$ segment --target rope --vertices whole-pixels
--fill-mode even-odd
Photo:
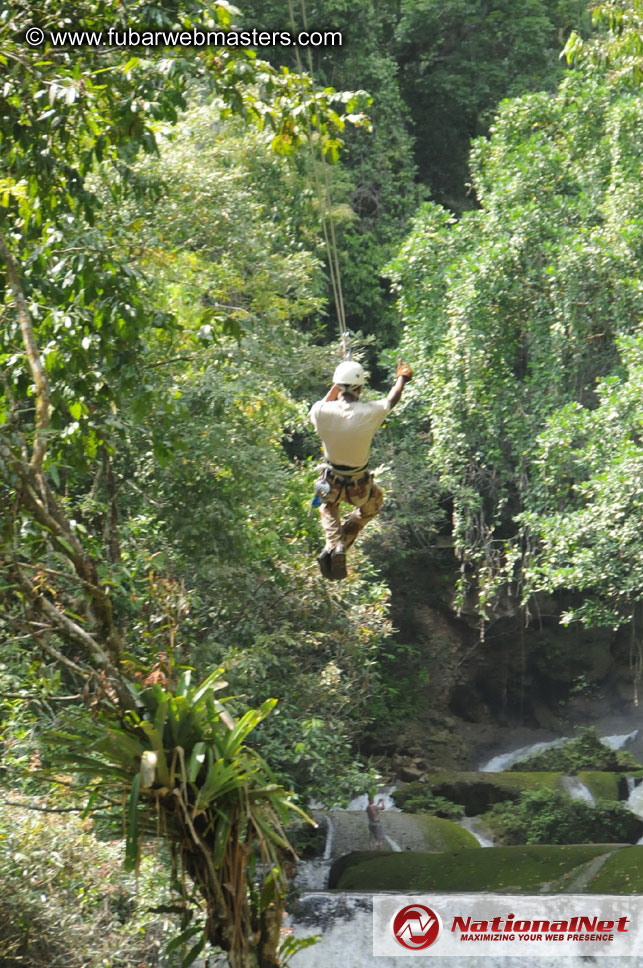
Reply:
[[[308,110],[305,113],[308,143],[311,155],[313,175],[318,197],[323,234],[328,257],[330,279],[339,326],[343,357],[348,361],[352,357],[349,332],[346,326],[341,278],[334,223],[330,214],[331,204],[329,178],[323,150],[320,151],[323,183],[319,176],[318,164],[314,149],[312,127]],[[307,55],[313,102],[317,101],[317,95],[310,49],[307,47]],[[293,33],[296,33],[296,28],[292,0],[287,0]],[[294,47],[299,75],[305,74],[298,47]],[[300,0],[303,27],[307,31],[307,20],[304,0]]]

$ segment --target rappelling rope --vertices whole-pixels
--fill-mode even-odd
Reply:
[[[328,256],[330,278],[339,326],[343,358],[349,361],[352,357],[349,332],[346,326],[344,305],[338,254],[334,223],[330,213],[331,209],[330,187],[323,148],[320,152],[321,160],[322,180],[319,176],[318,164],[314,148],[312,127],[308,110],[305,113],[308,142],[311,156],[313,175],[318,197],[323,234]],[[310,49],[306,48],[313,100],[316,104],[317,95]],[[296,28],[292,0],[287,0],[293,33],[296,33]],[[298,47],[295,47],[297,65],[300,76],[304,75],[304,70]],[[307,31],[307,20],[304,0],[300,0],[303,28]]]

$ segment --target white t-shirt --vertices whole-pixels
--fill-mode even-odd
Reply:
[[[315,403],[309,413],[311,421],[322,440],[326,457],[333,465],[360,469],[368,463],[371,443],[373,436],[384,420],[390,408],[387,398],[375,401],[346,401],[341,399],[325,402],[321,400]]]

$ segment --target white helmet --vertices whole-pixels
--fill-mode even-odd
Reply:
[[[336,368],[333,377],[333,383],[351,387],[363,387],[366,381],[366,374],[361,364],[351,361],[343,361]]]

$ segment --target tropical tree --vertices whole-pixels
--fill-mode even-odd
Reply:
[[[29,653],[37,665],[43,655],[81,688],[86,705],[123,727],[141,717],[139,696],[132,683],[155,663],[164,646],[172,650],[186,608],[177,579],[154,581],[145,548],[140,550],[135,569],[124,549],[115,466],[122,432],[143,423],[155,403],[162,416],[148,443],[157,460],[168,460],[174,440],[168,430],[179,401],[160,388],[149,365],[151,348],[168,348],[177,329],[177,318],[165,308],[154,308],[153,288],[135,264],[134,225],[124,232],[104,214],[106,198],[125,209],[130,199],[145,193],[134,166],[139,153],[155,153],[161,126],[175,122],[190,90],[203,96],[218,93],[230,110],[256,120],[275,149],[290,152],[307,137],[303,117],[314,101],[309,80],[259,62],[254,55],[220,50],[160,49],[135,53],[124,48],[58,46],[47,32],[53,28],[49,5],[15,4],[0,21],[0,52],[4,83],[0,109],[1,176],[0,289],[2,324],[0,340],[1,410],[0,437],[3,636]],[[232,21],[226,4],[138,4],[124,11],[118,4],[87,4],[60,11],[62,25],[90,31],[128,25],[137,15],[161,29],[204,22],[227,29]],[[239,934],[243,914],[229,903],[222,914],[236,925],[224,938],[220,924],[209,934],[246,963],[271,963],[260,930]],[[345,123],[333,106],[351,101],[328,91],[315,97],[316,121],[324,147],[333,142]],[[204,335],[239,332],[235,308],[219,313],[202,304]],[[233,754],[229,768],[238,768],[241,789],[249,796],[247,779],[259,774],[258,760]],[[45,32],[45,46],[31,49],[23,43],[22,31],[37,20]],[[233,822],[234,835],[246,836],[247,811]],[[203,873],[200,889],[216,893],[217,883]],[[138,637],[140,616],[148,617],[152,633]],[[136,525],[127,529],[131,552],[136,543]],[[213,897],[208,923],[214,926],[218,901]],[[152,610],[155,603],[164,609],[160,626]],[[232,896],[241,907],[248,900],[242,891]],[[283,883],[273,875],[275,899]]]
[[[450,507],[456,551],[463,563],[460,605],[469,591],[481,616],[492,617],[495,608],[527,609],[532,593],[542,587],[588,591],[591,568],[596,591],[600,574],[593,554],[576,531],[568,570],[562,534],[572,535],[561,522],[584,507],[597,524],[595,436],[572,436],[605,417],[613,379],[623,380],[624,352],[638,337],[642,309],[640,283],[640,99],[629,74],[623,79],[613,63],[599,69],[589,57],[587,69],[565,77],[554,96],[544,93],[502,102],[489,138],[476,141],[471,156],[473,183],[481,208],[455,222],[433,205],[419,215],[413,232],[393,266],[400,292],[400,307],[408,326],[403,351],[424,363],[411,391],[417,402],[426,401],[431,430],[427,457]],[[619,592],[603,587],[613,604],[610,621],[627,621],[633,587],[626,581]],[[608,463],[601,465],[615,492],[623,451],[608,472],[609,452],[602,450]],[[547,580],[536,567],[544,535],[552,554],[545,551]],[[605,623],[606,613],[571,609],[571,615]],[[575,569],[584,559],[589,569],[583,580]],[[602,547],[605,555],[610,541],[606,531]],[[561,526],[561,543],[552,533]]]
[[[266,700],[258,710],[249,710],[235,723],[214,694],[227,685],[216,670],[197,687],[191,686],[191,671],[184,671],[176,682],[170,681],[173,669],[159,666],[134,693],[137,707],[123,716],[114,710],[102,710],[94,721],[74,713],[67,714],[65,728],[49,735],[52,764],[62,764],[85,778],[82,789],[89,792],[89,802],[126,803],[126,869],[137,870],[143,837],[163,837],[170,845],[174,862],[174,883],[185,904],[185,928],[170,944],[169,951],[189,941],[192,947],[182,964],[192,964],[208,942],[227,953],[230,968],[272,968],[280,963],[281,923],[286,885],[283,860],[294,856],[283,829],[294,811],[301,812],[255,751],[245,743],[249,735],[275,705],[275,700]],[[194,918],[186,875],[205,905],[204,919]]]
[[[431,198],[459,212],[476,204],[469,177],[468,159],[471,140],[487,132],[500,98],[519,96],[529,91],[554,90],[565,68],[558,53],[572,27],[583,37],[589,27],[586,0],[571,0],[561,3],[551,0],[529,0],[518,8],[508,0],[493,0],[483,3],[478,0],[402,0],[394,30],[394,56],[398,64],[400,90],[411,115],[416,159],[421,179],[431,187]]]

